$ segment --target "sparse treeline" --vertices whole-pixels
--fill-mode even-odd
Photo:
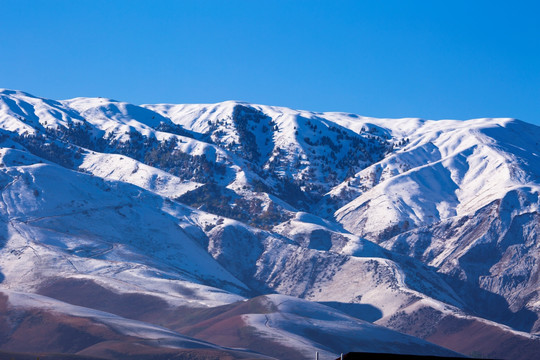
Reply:
[[[135,131],[128,132],[129,140],[117,140],[114,133],[108,133],[102,137],[93,133],[92,129],[87,123],[71,123],[66,127],[46,128],[46,133],[26,134],[21,135],[13,134],[11,138],[26,148],[35,155],[68,168],[75,169],[80,158],[83,148],[91,151],[120,154],[133,158],[146,164],[166,171],[182,179],[200,182],[215,182],[214,176],[221,176],[225,174],[226,166],[219,163],[208,161],[204,155],[192,155],[178,150],[178,139],[173,137],[163,141],[157,140],[155,136],[147,136]]]
[[[178,124],[162,122],[153,130],[172,135],[158,140],[154,131],[145,135],[133,129],[119,137],[116,133],[97,130],[84,121],[72,121],[66,126],[46,127],[34,134],[10,134],[10,138],[38,156],[65,167],[78,170],[83,151],[91,151],[123,155],[168,172],[182,179],[206,184],[176,199],[192,206],[204,207],[206,211],[247,222],[260,227],[266,227],[285,220],[286,216],[276,210],[274,202],[270,201],[272,206],[264,208],[261,200],[240,195],[226,188],[227,164],[208,160],[205,155],[193,155],[181,150],[182,139],[174,135],[191,138],[214,144],[246,161],[247,168],[259,176],[249,177],[251,192],[275,195],[300,210],[309,211],[323,198],[329,188],[344,181],[368,165],[383,158],[394,147],[387,139],[371,129],[360,135],[346,129],[323,123],[316,124],[313,120],[302,119],[306,126],[304,133],[295,135],[305,152],[292,157],[290,151],[276,146],[274,136],[279,127],[271,117],[252,107],[236,104],[231,117],[210,123],[206,134],[198,134],[187,130]],[[238,140],[224,142],[223,131],[231,127],[236,133]],[[333,203],[330,198],[325,203]]]

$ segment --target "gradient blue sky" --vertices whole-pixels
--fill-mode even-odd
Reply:
[[[540,125],[540,6],[537,1],[402,1],[263,1],[124,1],[74,0],[70,1],[0,0],[0,87],[23,90],[42,97],[61,99],[83,96],[102,96],[135,103],[202,103],[235,100],[319,111],[345,111],[373,117],[420,117],[429,119],[491,117],[514,117]]]

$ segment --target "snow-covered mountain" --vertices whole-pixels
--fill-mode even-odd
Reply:
[[[0,351],[66,353],[110,359],[147,356],[205,358],[311,358],[316,350],[328,360],[348,351],[360,351],[452,355],[454,351],[467,355],[523,359],[532,358],[540,349],[539,237],[540,227],[540,127],[511,119],[477,119],[468,121],[370,118],[344,113],[318,113],[230,101],[204,105],[134,105],[104,98],[82,98],[60,101],[44,99],[20,91],[0,90],[0,300]]]

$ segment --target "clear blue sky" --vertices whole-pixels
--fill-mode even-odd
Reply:
[[[38,96],[61,99],[83,96],[102,96],[135,103],[200,103],[236,100],[320,111],[345,111],[373,117],[420,117],[429,119],[491,117],[514,117],[540,125],[540,6],[537,1],[463,1],[459,0],[393,1],[298,1],[258,0],[198,1],[0,0],[0,87],[23,90]]]

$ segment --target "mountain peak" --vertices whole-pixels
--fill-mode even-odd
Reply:
[[[139,105],[103,98],[78,98],[54,101],[11,90],[0,90],[0,293],[1,314],[8,324],[2,348],[11,351],[37,351],[45,343],[49,352],[71,352],[99,357],[116,352],[125,358],[135,347],[145,354],[229,356],[233,358],[311,358],[315,350],[330,358],[345,350],[427,354],[455,354],[426,341],[466,354],[481,353],[486,357],[524,359],[540,351],[538,240],[540,217],[540,128],[515,119],[493,118],[465,120],[379,119],[338,112],[314,112],[234,101],[211,104],[171,104]],[[29,337],[29,329],[55,335],[53,341]],[[47,318],[34,329],[36,315]]]

